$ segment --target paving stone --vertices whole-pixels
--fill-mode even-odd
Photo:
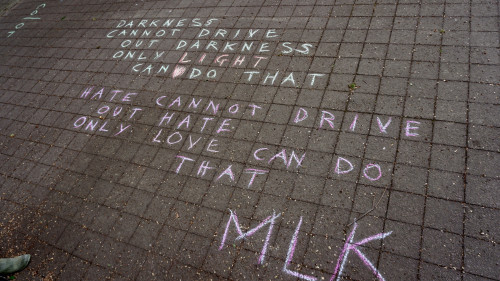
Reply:
[[[465,263],[465,272],[475,274],[489,278],[496,278],[498,271],[498,260],[499,251],[495,247],[491,247],[491,242],[482,241],[472,238],[467,237],[465,240],[465,255],[464,259]],[[486,265],[487,270],[481,270],[480,268],[484,266]]]
[[[500,156],[498,153],[486,151],[474,150],[470,150],[467,161],[469,166],[469,173],[475,175],[488,176],[486,177],[498,178],[498,176],[495,172],[493,167],[495,167],[496,163],[500,160]]]
[[[434,168],[449,171],[455,172],[459,173],[463,171],[465,166],[465,149],[456,147],[437,145],[433,145],[432,150],[431,163],[431,167]]]
[[[83,278],[83,277],[86,273],[90,265],[89,263],[77,258],[74,257],[69,259],[69,260],[64,267],[58,278],[66,279],[67,278]]]
[[[402,221],[408,223],[421,224],[423,219],[424,208],[420,207],[424,203],[424,199],[422,196],[403,193],[397,191],[393,191],[390,195],[389,205],[388,210],[388,217],[395,220]]]
[[[397,190],[404,191],[408,191],[417,194],[425,194],[425,190],[427,183],[427,169],[418,167],[399,164],[397,164],[394,169],[393,184],[393,188]]]
[[[455,268],[459,267],[461,263],[461,250],[460,248],[462,237],[458,235],[442,232],[425,228],[423,234],[423,249],[422,258],[427,261],[444,266]],[[437,249],[437,253],[435,252]]]
[[[436,143],[463,147],[466,141],[466,125],[462,124],[450,122],[440,122],[436,121],[434,124],[434,129],[433,142]]]
[[[427,167],[430,154],[430,146],[426,144],[412,141],[401,141],[398,148],[397,162],[405,164],[413,165],[423,167]]]
[[[383,249],[393,254],[401,255],[407,257],[418,259],[419,255],[420,243],[420,234],[421,230],[419,226],[388,220],[386,223],[386,228],[391,229],[396,229],[397,227],[398,231],[391,234],[391,243],[383,243]]]
[[[465,194],[466,198],[466,202],[474,203],[482,205],[482,206],[497,207],[498,203],[493,199],[498,192],[497,185],[498,187],[498,179],[489,178],[481,176],[469,176],[467,179],[466,193]]]
[[[489,208],[467,205],[465,215],[465,233],[469,236],[484,240],[491,241],[498,241],[499,237],[498,229],[496,228],[490,223],[497,214],[498,210]]]
[[[315,279],[334,278],[335,265],[346,242],[374,238],[345,255],[340,280],[369,280],[378,278],[366,263],[370,261],[384,280],[498,280],[497,246],[499,156],[498,7],[497,1],[377,1],[368,0],[312,1],[181,1],[71,3],[62,0],[43,3],[19,1],[0,15],[0,90],[0,196],[3,255],[32,253],[34,259],[27,269],[16,275],[16,279],[151,280],[274,279]]]
[[[464,196],[464,181],[462,173],[456,173],[438,170],[430,170],[429,175],[429,179],[428,184],[429,188],[428,192],[432,195],[441,198],[455,200],[463,200]]]
[[[430,263],[423,262],[422,264],[422,268],[420,272],[420,275],[422,279],[442,280],[461,280],[461,275],[459,271],[448,267],[444,267],[435,265]]]
[[[464,211],[463,207],[460,203],[438,199],[432,198],[428,198],[426,202],[426,206],[424,222],[426,226],[455,233],[456,234],[462,234],[463,228],[462,224]]]

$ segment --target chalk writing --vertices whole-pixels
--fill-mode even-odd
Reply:
[[[364,167],[363,172],[363,176],[366,178],[371,181],[375,181],[379,180],[382,176],[382,171],[380,165],[376,164],[369,163]],[[347,159],[342,157],[338,157],[337,160],[335,167],[334,172],[339,175],[343,174],[347,174],[354,170],[354,165]],[[373,169],[375,169],[375,172],[372,172]]]
[[[357,229],[357,224],[355,221],[353,228],[346,241],[337,262],[334,273],[329,281],[340,280],[346,262],[350,251],[354,251],[368,268],[371,270],[378,279],[383,281],[385,280],[378,270],[358,248],[358,246],[361,246],[371,241],[383,239],[391,234],[393,232],[381,233],[377,234],[364,239],[359,242],[353,242],[356,229]]]
[[[38,10],[46,7],[46,4],[45,3],[38,5],[30,14],[30,16],[24,17],[23,20],[40,20],[41,18],[36,16],[38,13],[40,11]],[[25,22],[22,22],[17,24],[14,26],[15,30],[9,31],[7,37],[11,37],[15,32],[25,26]]]
[[[94,90],[94,87],[86,87],[79,96],[80,99],[84,99],[98,101],[111,102],[108,104],[100,105],[94,113],[98,117],[86,116],[78,116],[72,124],[74,129],[80,129],[84,131],[90,132],[111,133],[112,136],[117,136],[132,129],[132,125],[124,123],[119,120],[133,121],[139,112],[143,111],[144,108],[132,106],[124,106],[119,104],[130,104],[139,93],[129,92],[118,90],[114,90],[106,91],[104,87]],[[106,118],[113,119],[117,119],[115,120],[107,120]]]
[[[223,249],[228,233],[231,222],[233,222],[237,231],[239,235],[235,240],[239,240],[244,239],[250,237],[263,227],[269,224],[269,228],[260,255],[258,259],[258,264],[263,264],[268,247],[270,238],[272,233],[275,221],[281,214],[276,215],[275,212],[270,216],[265,219],[258,225],[254,228],[246,232],[243,232],[239,223],[236,213],[229,209],[230,213],[230,217],[228,221],[219,247],[219,251]]]
[[[294,276],[298,278],[310,281],[314,281],[318,278],[312,277],[314,276],[305,275],[289,269],[288,268],[293,257],[297,243],[299,231],[302,223],[302,217],[300,217],[299,221],[292,237],[289,246],[287,253],[286,259],[283,267],[283,271],[287,274]]]
[[[259,184],[270,177],[270,167],[288,172],[310,171],[317,153],[283,141],[273,142],[261,139],[261,131],[251,140],[243,155],[233,157],[235,149],[226,151],[226,145],[238,131],[238,127],[243,121],[260,125],[268,120],[271,110],[268,102],[253,98],[253,92],[244,97],[232,98],[229,86],[229,94],[212,92],[203,88],[206,82],[190,81],[221,81],[244,84],[258,89],[285,88],[326,89],[331,78],[327,69],[324,73],[309,71],[312,67],[288,66],[298,58],[310,62],[315,60],[316,45],[306,42],[285,42],[285,30],[269,28],[250,28],[226,29],[218,27],[221,18],[167,18],[163,19],[121,20],[104,35],[118,47],[106,55],[126,66],[126,71],[136,76],[158,76],[177,85],[180,81],[202,86],[183,93],[169,88],[169,83],[162,84],[163,88],[153,93],[144,93],[93,86],[87,87],[77,97],[95,104],[89,115],[77,116],[72,121],[72,129],[120,137],[134,134],[134,126],[147,125],[148,133],[143,139],[151,146],[171,148],[168,172],[249,189],[257,189]],[[292,102],[286,116],[279,124],[288,127],[303,127],[323,133],[344,132],[351,134],[372,134],[394,138],[399,135],[409,138],[420,138],[424,124],[416,120],[397,121],[395,116],[340,112],[322,104],[308,107],[306,103]],[[325,161],[328,177],[344,177],[355,172],[357,179],[374,183],[391,174],[387,163],[338,155],[331,151]],[[251,239],[259,231],[266,232],[256,264],[264,265],[271,244],[273,232],[281,214],[273,212],[251,229],[241,225],[235,210],[229,210],[229,216],[217,250],[223,251],[230,236],[235,235],[234,241]],[[359,258],[367,269],[379,280],[384,280],[383,275],[359,248],[372,241],[386,239],[392,232],[379,233],[355,242],[354,238],[358,225],[355,221],[352,230],[346,237],[329,281],[340,280],[346,273],[345,265],[350,257]],[[299,244],[304,220],[300,215],[289,240],[287,252],[279,272],[302,280],[313,281],[320,279],[304,269],[294,269],[294,255]],[[138,119],[153,110],[152,117]],[[140,106],[136,106],[135,99],[140,100]]]
[[[106,38],[124,40],[118,45],[122,48],[112,54],[112,58],[127,61],[138,61],[131,65],[131,72],[142,75],[160,75],[177,78],[216,80],[220,78],[224,68],[246,68],[241,79],[251,83],[259,83],[263,85],[280,85],[294,87],[299,87],[302,79],[298,77],[296,72],[261,72],[272,55],[277,49],[281,55],[299,55],[308,56],[313,55],[315,47],[310,43],[304,43],[280,42],[281,30],[273,29],[242,29],[230,30],[214,27],[220,20],[216,18],[203,19],[199,18],[190,19],[186,18],[170,18],[162,20],[156,19],[135,21],[131,20],[120,20],[114,29],[107,33]],[[173,51],[183,52],[176,63],[172,63],[166,52],[156,50],[159,46],[163,46],[169,44]],[[314,87],[319,80],[327,76],[323,73],[307,73],[304,83]],[[187,27],[192,33],[194,28],[199,28],[194,37],[180,39]],[[162,39],[179,39],[175,43],[164,43]]]
[[[392,232],[381,233],[370,236],[357,242],[353,242],[355,233],[357,229],[358,225],[355,221],[354,226],[346,240],[339,256],[333,274],[329,281],[340,280],[344,271],[344,267],[352,250],[361,259],[366,267],[375,275],[378,280],[385,281],[382,275],[369,259],[364,255],[358,247],[375,240],[380,240],[389,236]],[[280,217],[280,214],[276,215],[275,211],[255,227],[244,233],[242,227],[239,223],[237,215],[233,210],[229,210],[230,216],[227,222],[218,250],[222,251],[226,242],[231,224],[234,224],[238,235],[235,239],[236,241],[250,237],[265,226],[269,225],[265,240],[256,264],[263,264],[268,248],[270,239],[276,219]],[[293,233],[289,243],[287,252],[282,270],[285,274],[309,281],[314,281],[319,278],[310,275],[306,275],[289,269],[291,263],[298,243],[300,229],[304,218],[301,216]]]
[[[264,156],[260,156],[262,155],[266,155],[265,152],[269,150],[268,148],[264,147],[256,149],[253,153],[253,156],[255,160],[260,161],[264,161],[268,163],[269,164],[273,162],[275,160],[280,159],[282,160],[284,165],[288,168],[290,168],[294,162],[296,168],[300,167],[307,153],[303,153],[299,158],[299,154],[292,150],[290,154],[287,154],[287,153],[286,149],[283,149],[279,152],[271,156],[270,155]]]
[[[187,151],[192,151],[203,145],[203,150],[213,155],[218,154],[222,148],[218,136],[234,132],[239,120],[227,117],[243,115],[252,118],[265,113],[265,105],[240,101],[225,101],[191,96],[171,95],[160,95],[152,100],[151,106],[165,110],[154,125],[154,130],[150,139],[151,144],[163,144],[167,146],[173,146],[185,143]],[[103,87],[90,86],[83,89],[78,98],[91,101],[102,102],[96,108],[91,116],[77,116],[71,125],[74,129],[113,136],[119,136],[133,131],[133,122],[147,109],[132,105],[134,98],[138,97],[140,93],[116,89],[107,89]],[[297,151],[291,148],[270,148],[263,145],[255,147],[250,153],[251,157],[258,164],[266,165],[275,164],[289,170],[299,171],[304,165],[308,153]],[[342,118],[336,118],[336,112],[324,109],[320,111],[319,119],[308,126],[323,130],[338,130],[341,126]],[[384,169],[377,163],[366,163],[361,168],[361,176],[370,181],[377,181],[382,178]],[[352,161],[339,155],[334,161],[333,173],[340,175],[348,174],[354,171],[355,165]],[[388,134],[388,129],[392,126],[396,126],[392,121],[392,117],[375,116],[375,126],[381,134]],[[301,125],[312,116],[309,108],[299,107],[291,118],[291,123]],[[408,137],[419,137],[420,122],[413,120],[407,120],[404,129],[404,134]],[[204,178],[209,170],[216,170],[210,159],[203,159],[201,163],[196,164],[198,172],[194,176]],[[268,169],[246,168],[240,173],[252,175],[246,184],[250,188],[257,177],[268,173]],[[215,181],[226,178],[231,182],[235,182],[237,178],[231,165],[224,170],[219,171]],[[176,174],[185,170],[185,164],[196,161],[188,156],[177,155],[178,164],[175,169]],[[358,113],[349,119],[344,116],[344,121],[351,125],[343,130],[356,133],[358,121]],[[196,113],[185,114],[185,109]],[[203,135],[193,135],[198,133]]]
[[[216,182],[222,179],[226,179],[230,182],[235,182],[236,178],[234,168],[230,164],[224,169],[218,168],[217,175],[214,180]],[[251,175],[248,180],[247,187],[251,187],[253,185],[255,178],[259,175],[265,175],[270,171],[261,169],[249,168],[244,168],[242,173]],[[217,168],[216,166],[211,166],[209,160],[202,160],[198,165],[198,169],[195,169],[197,177],[204,178],[208,170],[213,170]],[[191,162],[195,162],[195,159],[190,158],[186,156],[181,155],[177,155],[176,158],[180,159],[177,166],[176,165],[175,173],[179,174],[185,166],[185,163]],[[212,144],[209,144],[206,148],[207,151],[217,153],[218,151],[211,149]]]

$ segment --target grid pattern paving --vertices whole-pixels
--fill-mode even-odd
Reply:
[[[335,278],[350,280],[500,280],[500,232],[500,189],[499,2],[494,0],[281,0],[71,1],[21,1],[0,18],[0,203],[3,211],[0,221],[1,256],[32,253],[32,262],[17,278],[59,280],[272,280],[319,280]]]

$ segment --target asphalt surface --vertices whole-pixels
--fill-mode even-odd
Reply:
[[[500,280],[500,119],[499,2],[495,0],[332,0],[92,1],[19,1],[0,16],[0,255],[5,258],[27,253],[33,256],[28,268],[13,276],[19,280],[476,280]]]

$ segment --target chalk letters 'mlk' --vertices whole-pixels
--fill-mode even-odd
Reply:
[[[391,234],[393,232],[380,233],[366,238],[357,242],[353,242],[355,233],[358,226],[356,222],[355,222],[352,230],[346,240],[343,248],[338,258],[334,272],[329,281],[340,280],[343,271],[350,252],[354,252],[370,270],[375,275],[378,280],[385,281],[385,280],[381,274],[373,264],[361,251],[358,247],[375,240],[383,239]],[[263,220],[260,224],[246,232],[243,232],[238,220],[237,214],[230,209],[230,215],[218,250],[222,250],[225,244],[230,226],[232,221],[234,223],[236,230],[239,235],[235,240],[241,240],[250,237],[263,227],[269,225],[268,231],[258,260],[258,264],[263,264],[269,243],[275,221],[280,215],[275,213]],[[297,245],[298,237],[302,222],[302,217],[300,217],[299,221],[290,241],[285,262],[283,266],[283,272],[290,275],[309,281],[314,281],[318,279],[313,276],[303,274],[289,269],[289,266],[292,260]]]

